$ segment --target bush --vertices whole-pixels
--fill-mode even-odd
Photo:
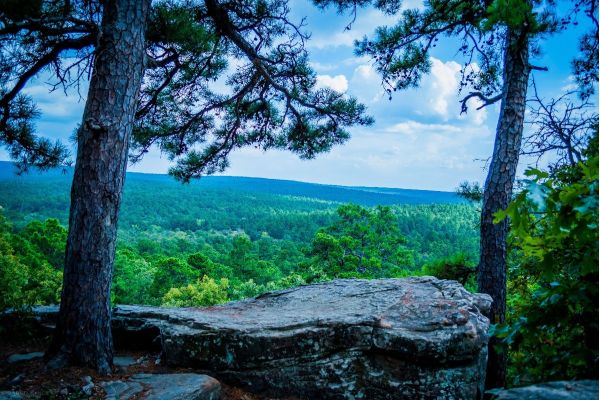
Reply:
[[[55,269],[46,259],[36,246],[20,235],[13,233],[11,227],[0,213],[0,311],[10,308],[24,310],[34,305],[58,303],[62,281],[62,272]]]
[[[422,268],[421,272],[425,275],[431,275],[441,279],[455,280],[459,282],[468,290],[472,292],[476,292],[476,265],[465,253],[459,253],[449,258],[441,259],[425,264]]]
[[[525,183],[526,189],[519,193],[506,211],[497,214],[497,220],[510,217],[511,223],[510,239],[512,244],[521,254],[518,264],[509,269],[509,311],[506,324],[496,327],[496,334],[508,344],[511,352],[510,373],[514,384],[525,384],[538,381],[576,379],[596,379],[598,367],[598,153],[575,166],[566,166],[550,174],[534,169],[525,172],[529,178]]]
[[[162,300],[162,306],[186,307],[207,306],[229,302],[228,296],[229,280],[223,279],[217,282],[214,279],[204,276],[195,283],[182,287],[170,289],[165,295]]]
[[[155,272],[152,283],[150,287],[150,295],[155,299],[161,299],[169,289],[183,286],[191,282],[192,282],[200,276],[199,271],[194,269],[185,262],[177,258],[171,257],[162,257],[155,265]]]

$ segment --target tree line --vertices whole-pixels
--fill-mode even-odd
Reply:
[[[171,290],[198,284],[204,279],[207,286],[226,280],[226,301],[254,296],[270,290],[337,278],[371,278],[396,277],[425,273],[429,265],[457,256],[466,264],[473,266],[476,261],[477,235],[475,224],[477,209],[469,205],[418,205],[368,208],[349,204],[330,210],[327,215],[329,223],[321,226],[318,218],[312,219],[288,209],[286,219],[277,222],[285,229],[293,229],[295,220],[299,218],[315,229],[303,240],[271,237],[269,229],[254,237],[234,226],[216,231],[196,227],[192,230],[174,230],[154,225],[145,230],[123,228],[120,232],[115,261],[115,274],[112,287],[112,302],[120,304],[172,304],[174,294],[170,293],[171,303],[163,299]],[[5,300],[2,309],[10,307],[26,310],[31,305],[56,303],[64,265],[63,255],[68,231],[55,217],[41,221],[34,220],[19,228],[14,226],[3,216],[3,232],[7,246],[6,251],[16,263],[3,264],[0,268],[6,279],[2,290]],[[20,267],[24,281],[8,279]],[[214,303],[201,301],[187,305],[209,305]],[[239,207],[255,208],[253,204],[246,205],[238,200]],[[258,217],[255,225],[262,225]],[[40,279],[48,275],[54,279]],[[22,266],[32,259],[31,265]]]

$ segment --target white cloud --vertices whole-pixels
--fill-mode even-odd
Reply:
[[[461,128],[457,126],[453,125],[445,124],[431,124],[423,123],[412,120],[409,120],[404,122],[398,123],[390,126],[385,129],[385,132],[392,133],[401,134],[407,136],[414,137],[414,132],[445,132],[451,134],[456,134],[461,132]]]
[[[458,63],[451,61],[445,63],[435,58],[431,58],[431,75],[424,79],[425,82],[424,86],[428,93],[428,102],[432,111],[446,119],[450,117],[449,105],[450,101],[456,102],[456,98],[459,82],[459,76],[461,67]]]
[[[561,92],[571,92],[578,89],[579,87],[577,83],[575,81],[575,76],[573,75],[569,75],[565,81],[567,83],[560,88]]]
[[[385,92],[384,91],[381,84],[381,77],[371,65],[367,63],[364,63],[357,66],[354,70],[350,84],[350,90],[351,94],[357,97],[362,102],[372,105],[381,101],[384,97]]]
[[[431,72],[422,79],[419,87],[394,93],[391,102],[381,86],[381,77],[371,64],[363,63],[355,68],[350,84],[349,92],[378,111],[384,119],[394,113],[401,111],[405,118],[427,118],[442,122],[463,122],[479,126],[485,124],[487,117],[487,109],[477,110],[478,102],[474,99],[469,102],[469,109],[466,115],[461,115],[460,97],[458,92],[461,76],[461,66],[453,61],[444,62],[432,56],[431,61],[432,65]],[[478,68],[474,64],[472,68]]]
[[[338,92],[343,93],[348,90],[348,82],[347,78],[343,75],[329,76],[331,75],[317,75],[317,87],[327,87],[332,89]]]
[[[360,32],[351,30],[346,30],[346,31],[334,33],[333,35],[321,36],[312,37],[310,41],[307,42],[306,47],[313,49],[320,49],[340,47],[353,46],[355,40],[359,39],[364,35]]]

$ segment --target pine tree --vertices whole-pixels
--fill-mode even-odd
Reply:
[[[348,139],[347,127],[358,124],[367,125],[373,121],[365,115],[365,108],[354,99],[328,89],[317,89],[315,74],[308,65],[303,25],[290,22],[287,2],[279,0],[184,1],[116,0],[4,0],[0,9],[0,141],[25,170],[29,166],[44,168],[65,164],[69,157],[67,147],[35,135],[33,120],[39,115],[33,100],[22,91],[31,79],[41,74],[50,78],[54,89],[78,87],[91,75],[84,114],[76,134],[77,150],[72,190],[62,298],[55,336],[47,355],[50,365],[78,364],[92,367],[103,373],[111,372],[112,350],[110,292],[114,260],[119,206],[128,162],[138,160],[154,145],[176,163],[170,172],[181,181],[224,170],[230,151],[245,146],[286,149],[308,159]]]

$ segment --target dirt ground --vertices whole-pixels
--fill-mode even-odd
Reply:
[[[47,345],[45,340],[37,340],[22,344],[0,343],[0,390],[10,390],[19,392],[25,399],[56,400],[104,399],[105,395],[103,390],[97,383],[110,380],[127,380],[131,375],[142,372],[151,373],[196,372],[190,369],[179,369],[169,368],[156,363],[160,354],[150,354],[142,352],[117,352],[116,356],[130,356],[135,360],[144,359],[142,363],[124,367],[115,367],[113,373],[109,376],[100,376],[90,369],[78,367],[71,367],[55,370],[47,369],[41,359],[37,359],[9,364],[6,360],[10,355],[44,351]],[[247,392],[242,389],[221,383],[221,400],[300,400],[292,397],[279,397],[275,398]],[[91,396],[83,393],[82,388],[85,384],[84,377],[91,376],[94,387]],[[143,393],[135,398],[136,399],[143,398]]]

